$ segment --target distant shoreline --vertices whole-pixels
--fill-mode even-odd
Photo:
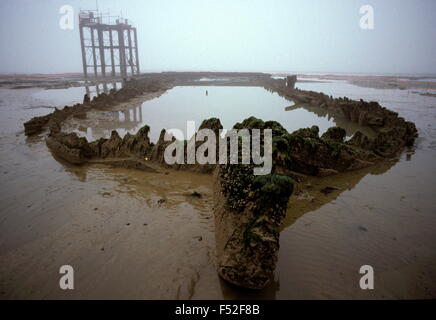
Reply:
[[[402,90],[411,89],[419,90],[436,91],[436,76],[392,76],[370,75],[334,74],[333,73],[325,74],[296,73],[297,77],[300,82],[307,82],[316,79],[324,81],[346,81],[356,86],[379,89],[398,89]],[[65,88],[77,86],[83,86],[84,77],[82,73],[35,74],[12,74],[0,74],[0,87],[7,87],[17,89],[37,87],[49,89],[52,88]],[[162,74],[169,75],[173,74],[182,75],[208,76],[209,75],[219,76],[269,75],[277,77],[289,75],[292,73],[233,72],[210,72],[206,71],[198,72],[187,72],[166,71],[164,72],[150,72],[141,74],[142,77]],[[107,82],[120,81],[120,77],[109,78],[88,78],[92,82]],[[424,94],[433,96],[432,92]]]

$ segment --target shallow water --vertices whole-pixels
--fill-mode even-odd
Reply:
[[[356,99],[375,100],[417,124],[420,136],[415,147],[403,153],[399,161],[386,162],[374,167],[335,177],[312,181],[310,185],[301,185],[301,191],[311,196],[313,200],[300,200],[293,194],[281,236],[281,246],[275,282],[265,290],[253,292],[236,289],[219,280],[214,269],[214,241],[212,211],[212,186],[210,177],[181,172],[171,172],[167,175],[96,166],[75,167],[55,160],[47,149],[42,138],[24,138],[22,123],[34,116],[52,112],[52,107],[81,102],[84,92],[70,90],[67,96],[64,91],[33,89],[10,90],[0,88],[0,297],[5,298],[235,298],[436,298],[436,202],[434,196],[436,185],[436,99],[415,94],[409,91],[362,88],[338,80],[327,83],[297,83],[297,87]],[[143,111],[143,121],[155,128],[184,126],[185,120],[197,120],[217,116],[228,127],[250,115],[279,121],[291,131],[294,124],[299,128],[319,123],[321,131],[332,125],[330,121],[304,109],[284,111],[291,103],[260,88],[240,87],[179,87],[160,97],[139,105]],[[70,294],[58,288],[59,268],[61,264],[72,264],[76,271],[76,289]],[[359,267],[365,264],[373,265],[375,273],[375,290],[365,292],[359,288]],[[327,196],[319,192],[325,186],[336,186],[341,189]],[[196,190],[204,196],[200,199],[189,198],[189,193]],[[184,107],[192,103],[194,107],[191,111]]]
[[[40,105],[41,101],[34,95],[47,93],[40,89],[28,89],[16,90],[0,89],[0,205],[0,298],[150,298],[192,298],[198,273],[203,269],[213,265],[213,221],[210,207],[212,203],[211,181],[209,176],[177,172],[169,174],[152,174],[144,172],[109,168],[102,166],[71,166],[55,159],[46,147],[43,137],[25,138],[22,123],[33,116],[46,114],[53,109]],[[73,264],[78,291],[64,292],[59,289],[59,267],[65,264]],[[189,196],[194,190],[203,194],[201,201]],[[60,106],[64,105],[71,97],[66,95]]]
[[[321,205],[298,204],[300,214],[307,213],[302,216],[295,212],[288,214],[295,216],[291,225],[282,232],[278,269],[280,288],[276,293],[276,298],[401,298],[436,297],[436,202],[434,195],[436,188],[436,99],[415,94],[405,90],[386,90],[356,87],[345,82],[328,83],[302,83],[296,85],[302,89],[320,91],[335,97],[346,96],[350,98],[376,101],[416,124],[419,131],[419,137],[415,147],[404,153],[398,162],[383,164],[374,169],[359,171],[354,174],[327,179],[328,185],[340,186],[341,190],[326,204],[318,188],[310,192]],[[364,291],[359,289],[359,267],[365,264],[373,266],[375,274],[375,291]]]
[[[175,128],[183,131],[186,138],[186,131],[187,121],[195,121],[197,130],[203,120],[213,117],[220,119],[224,129],[231,129],[233,125],[251,116],[266,120],[274,120],[279,122],[290,132],[305,127],[318,126],[322,135],[329,127],[336,125],[335,120],[324,113],[315,113],[302,109],[297,109],[286,111],[285,108],[294,104],[274,93],[269,92],[259,87],[198,86],[183,86],[174,88],[158,98],[146,101],[139,105],[134,105],[127,109],[112,112],[106,111],[89,112],[88,120],[76,121],[75,131],[89,140],[95,140],[101,137],[109,137],[112,130],[116,130],[123,137],[127,132],[136,133],[143,125],[149,125],[151,129],[150,134],[151,141],[156,142],[162,129],[171,129]],[[342,122],[349,137],[361,127],[348,123]]]
[[[69,106],[73,105],[77,103],[82,103],[84,95],[88,94],[91,99],[97,95],[103,93],[109,93],[109,90],[114,89],[120,89],[122,85],[121,82],[115,82],[113,83],[100,83],[97,85],[93,85],[73,87],[61,89],[54,89],[38,90],[33,96],[34,102],[42,105],[46,105],[55,106],[62,109],[65,105]]]

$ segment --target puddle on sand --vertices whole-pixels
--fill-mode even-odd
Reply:
[[[351,98],[377,101],[409,120],[414,121],[419,131],[419,137],[414,148],[405,151],[398,162],[385,162],[374,167],[318,180],[309,187],[303,185],[299,201],[296,194],[292,196],[288,212],[287,226],[281,234],[281,245],[277,270],[280,289],[275,292],[275,297],[280,299],[293,298],[355,298],[396,299],[436,297],[436,203],[433,195],[436,188],[436,129],[435,125],[436,111],[436,99],[415,94],[405,90],[393,90],[362,88],[343,82],[333,83],[302,83],[296,85],[302,89],[320,91],[335,97],[346,96]],[[373,266],[375,274],[375,290],[359,290],[359,268],[366,264]],[[326,185],[340,188],[325,196],[319,191]]]
[[[73,294],[75,298],[281,298],[423,298],[436,296],[436,225],[434,196],[436,169],[435,99],[397,90],[382,90],[362,88],[342,83],[302,83],[297,86],[338,96],[378,101],[416,123],[420,133],[416,148],[403,154],[399,162],[381,164],[377,167],[312,182],[312,187],[301,186],[302,194],[292,196],[285,226],[281,234],[281,246],[275,281],[264,290],[255,292],[237,289],[221,281],[215,273],[211,177],[184,172],[171,172],[167,175],[98,166],[86,167],[71,166],[54,160],[41,138],[25,139],[21,123],[32,116],[51,112],[46,108],[27,108],[43,105],[32,96],[38,89],[1,90],[0,147],[1,164],[0,179],[0,298],[72,298],[57,287],[59,265],[74,264],[76,272],[76,288]],[[243,101],[250,98],[251,89],[257,89],[270,98],[275,96],[261,88],[247,88],[248,92],[234,100],[223,93],[216,103],[217,112],[231,113],[224,126],[230,126],[249,115],[255,101],[233,110],[228,101]],[[162,105],[156,104],[154,112],[142,113],[155,118],[157,131],[166,125],[158,125],[159,119],[197,120],[187,118],[180,95]],[[375,272],[375,290],[364,292],[358,288],[359,275],[358,270],[363,263],[373,265]],[[205,87],[189,87],[184,99],[207,99],[222,87],[212,87],[205,97]],[[279,97],[278,104],[258,111],[270,114],[277,108],[280,122],[293,113],[283,109],[291,104]],[[202,115],[208,110],[199,103],[195,114],[199,121],[211,116]],[[325,196],[320,190],[325,186],[340,188]],[[180,88],[176,88],[159,98],[147,102],[156,103]],[[201,198],[189,197],[189,193],[194,190],[203,194]]]
[[[197,129],[203,120],[213,117],[218,117],[225,129],[231,129],[233,125],[251,116],[266,120],[274,120],[279,122],[290,132],[305,127],[316,125],[320,128],[320,135],[330,127],[335,126],[335,121],[341,121],[330,118],[326,113],[322,114],[318,112],[301,108],[296,108],[286,111],[293,103],[274,93],[269,92],[259,87],[196,86],[185,86],[174,88],[158,98],[146,101],[139,105],[132,105],[125,110],[113,111],[96,111],[88,112],[87,119],[74,119],[67,125],[67,129],[75,131],[89,140],[95,140],[101,137],[109,137],[112,130],[116,130],[122,137],[128,132],[134,134],[145,124],[151,126],[150,137],[152,141],[156,142],[162,129],[178,128],[186,134],[186,120],[195,121]],[[342,125],[347,131],[349,137],[357,130],[362,128],[343,121],[337,124]]]
[[[41,102],[41,104],[46,104],[60,108],[62,108],[66,105],[71,106],[77,103],[82,103],[84,95],[87,94],[91,99],[99,94],[104,93],[108,94],[111,89],[120,89],[123,83],[119,82],[114,82],[112,83],[98,83],[74,87],[58,89],[54,89],[38,90],[33,96],[34,99]]]
[[[79,179],[66,190],[62,181],[57,181],[57,194],[68,199],[59,199],[59,208],[33,208],[23,219],[24,226],[10,218],[1,227],[14,227],[14,233],[38,232],[38,234],[28,239],[23,239],[18,243],[13,241],[14,236],[11,232],[1,234],[4,241],[0,256],[0,272],[1,296],[11,298],[117,298],[175,299],[179,298],[188,299],[192,297],[198,277],[214,266],[214,228],[213,223],[211,181],[209,176],[175,172],[157,174],[111,168],[97,165],[90,167],[72,167],[70,175]],[[57,281],[59,265],[71,264],[75,271],[75,291],[66,293],[59,289]],[[63,222],[43,221],[38,214],[64,217]],[[9,214],[15,214],[18,207],[9,206]],[[46,195],[43,200],[53,202],[53,195]],[[77,197],[80,188],[86,188],[81,197]],[[196,198],[191,195],[194,191],[202,195]],[[48,228],[47,223],[55,224],[55,228]],[[35,226],[34,220],[41,223]],[[70,202],[69,193],[74,202]]]

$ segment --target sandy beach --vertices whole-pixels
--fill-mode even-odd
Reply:
[[[384,162],[372,167],[323,178],[314,178],[299,184],[290,200],[285,221],[281,228],[281,244],[275,281],[261,291],[242,290],[226,283],[216,274],[215,242],[213,212],[212,176],[169,169],[154,173],[95,164],[75,166],[53,156],[45,145],[44,134],[31,137],[24,137],[22,123],[34,116],[48,114],[57,102],[38,98],[42,88],[13,89],[4,85],[0,90],[2,114],[1,155],[0,276],[0,299],[219,299],[311,299],[316,298],[355,299],[411,299],[434,298],[436,294],[435,243],[436,220],[434,216],[435,203],[432,194],[434,189],[436,138],[434,123],[436,99],[415,93],[411,86],[407,90],[367,88],[355,85],[355,81],[319,77],[323,82],[297,82],[297,87],[340,96],[347,90],[357,97],[376,100],[417,124],[420,136],[415,146],[405,151],[399,159]],[[164,98],[175,88],[166,93],[145,94],[107,110],[91,111],[87,120],[71,119],[66,125],[72,132],[80,126],[96,128],[105,118],[105,112],[119,112],[143,105]],[[358,289],[358,268],[364,264],[372,264],[377,271],[377,288],[370,292]],[[60,265],[74,264],[76,288],[71,292],[60,290],[58,283]],[[149,109],[162,118],[164,128],[166,114],[159,114],[159,109]],[[335,187],[331,193],[321,192],[330,185]],[[176,107],[183,108],[193,102],[188,100]],[[282,105],[281,118],[289,115]],[[111,130],[111,121],[102,124]],[[212,99],[214,92],[212,86],[208,98]],[[81,102],[83,95],[76,95],[77,102]],[[143,111],[144,121],[147,124],[147,112]]]

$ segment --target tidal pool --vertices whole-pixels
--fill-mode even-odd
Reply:
[[[72,121],[74,130],[91,141],[103,137],[109,137],[112,130],[116,130],[123,137],[127,132],[135,134],[143,125],[149,125],[151,129],[150,134],[151,141],[156,142],[162,129],[180,129],[186,134],[187,121],[195,121],[197,130],[203,120],[213,117],[220,119],[224,129],[231,129],[233,125],[251,116],[257,117],[266,121],[271,120],[279,121],[290,133],[301,128],[317,125],[322,135],[329,127],[340,125],[346,129],[348,137],[352,136],[356,130],[366,130],[359,126],[340,119],[333,119],[320,109],[317,113],[293,106],[293,102],[285,99],[260,87],[228,86],[181,86],[176,87],[159,97],[136,105],[131,105],[120,111],[92,111],[88,113],[88,119]]]
[[[281,299],[330,298],[436,298],[436,204],[434,194],[436,187],[436,99],[405,90],[361,88],[339,80],[326,83],[297,83],[298,88],[323,92],[330,95],[377,101],[415,123],[420,133],[414,147],[404,151],[398,161],[388,161],[375,167],[307,182],[291,196],[286,220],[281,233],[281,245],[275,281],[263,291],[238,290],[219,279],[214,268],[213,177],[185,172],[171,172],[167,175],[98,166],[73,166],[53,158],[41,137],[25,138],[22,123],[34,116],[51,112],[54,106],[60,107],[83,100],[84,88],[66,91],[33,89],[12,90],[0,88],[0,298],[107,298],[166,299],[277,298]],[[176,87],[160,97],[129,107],[128,112],[90,112],[88,121],[95,138],[116,127],[120,132],[135,131],[143,124],[150,124],[154,140],[162,128],[184,128],[187,120],[201,121],[212,116],[219,117],[226,129],[251,115],[267,120],[277,120],[290,131],[316,124],[322,133],[337,120],[303,109],[284,110],[293,103],[261,88],[249,87]],[[75,289],[72,293],[59,290],[59,266],[73,264],[76,273]],[[359,289],[360,267],[367,264],[374,268],[375,290]],[[325,195],[319,191],[326,186],[339,187],[333,194]],[[204,195],[200,200],[187,197],[193,190]],[[124,127],[126,118],[133,123],[131,127]]]
[[[101,83],[94,85],[80,86],[67,88],[57,89],[52,89],[40,90],[36,89],[33,95],[34,102],[40,105],[45,105],[54,106],[58,108],[62,108],[67,105],[68,106],[83,102],[84,95],[87,94],[91,99],[97,95],[103,93],[109,93],[109,90],[114,89],[120,89],[122,85],[121,82],[116,82],[112,83]]]
[[[362,88],[340,80],[326,83],[296,83],[299,89],[318,91],[336,97],[377,101],[383,106],[397,112],[407,120],[415,122],[419,135],[414,147],[404,151],[398,161],[386,162],[371,168],[320,180],[306,191],[315,199],[297,200],[298,196],[294,194],[290,201],[287,220],[281,235],[281,244],[275,289],[269,295],[281,299],[300,298],[382,299],[386,298],[401,299],[436,297],[436,202],[434,196],[436,186],[436,98],[420,95],[408,90]],[[363,265],[371,265],[374,269],[376,282],[374,290],[361,290],[358,282],[360,278],[359,269]],[[319,191],[324,184],[340,187],[340,191],[329,196],[322,195]]]

